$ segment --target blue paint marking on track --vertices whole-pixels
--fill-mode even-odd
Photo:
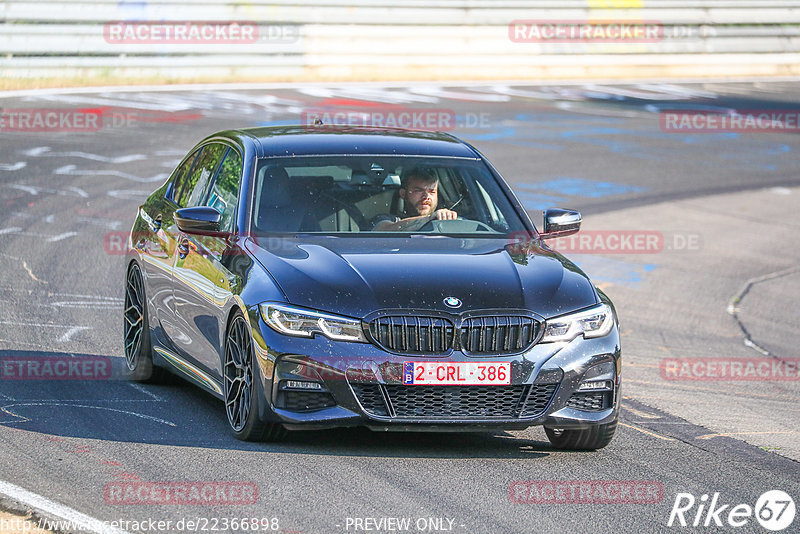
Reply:
[[[517,137],[517,129],[510,127],[507,127],[484,133],[465,135],[465,137],[469,137],[471,140],[482,141],[494,141],[500,139],[514,138]]]
[[[516,194],[520,201],[527,210],[539,211],[558,206],[562,202],[567,199],[564,197],[533,193],[526,191],[521,191],[517,188],[525,185],[521,185],[515,186]]]
[[[551,180],[535,183],[520,184],[517,186],[527,190],[537,190],[552,191],[564,195],[594,198],[632,193],[638,193],[647,190],[642,187],[610,182],[597,181],[571,177],[560,177]]]
[[[568,254],[569,259],[577,265],[596,283],[607,283],[635,288],[639,287],[644,280],[647,274],[653,272],[659,265],[650,263],[643,264],[589,254]]]

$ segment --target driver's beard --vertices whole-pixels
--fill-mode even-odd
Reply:
[[[412,217],[421,216],[422,214],[417,210],[416,206],[407,204],[404,215],[404,217]],[[428,215],[433,214],[436,210],[436,204],[433,204]]]

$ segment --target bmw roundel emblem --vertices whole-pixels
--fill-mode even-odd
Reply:
[[[462,303],[463,302],[459,299],[455,297],[446,297],[443,301],[446,306],[450,308],[457,308],[461,307]]]

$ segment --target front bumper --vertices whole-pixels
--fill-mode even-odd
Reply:
[[[311,339],[286,337],[275,332],[256,317],[260,328],[254,332],[263,395],[270,401],[262,404],[261,418],[266,421],[279,422],[290,429],[314,429],[353,426],[363,426],[382,431],[425,431],[514,430],[539,425],[561,428],[579,428],[611,422],[618,416],[621,356],[617,326],[603,338],[585,339],[581,336],[567,343],[541,343],[519,355],[499,357],[470,357],[458,351],[447,357],[426,357],[395,355],[371,344],[337,342],[318,336]],[[434,386],[402,385],[403,363],[409,361],[440,361],[444,363],[470,361],[511,362],[511,382],[510,386]],[[578,391],[579,385],[586,381],[609,381],[607,390]],[[302,390],[287,388],[289,381],[318,383],[320,390]]]

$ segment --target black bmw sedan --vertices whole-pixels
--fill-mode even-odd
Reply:
[[[130,378],[142,381],[159,380],[166,370],[183,377],[223,400],[232,434],[242,440],[278,440],[294,429],[364,426],[377,430],[496,431],[542,425],[555,448],[598,449],[611,442],[618,420],[621,355],[617,321],[612,303],[577,266],[545,244],[546,239],[578,232],[581,218],[576,211],[547,209],[540,234],[501,176],[475,148],[449,134],[391,129],[320,126],[299,126],[234,130],[215,133],[193,148],[163,185],[140,206],[128,243],[123,345]]]

